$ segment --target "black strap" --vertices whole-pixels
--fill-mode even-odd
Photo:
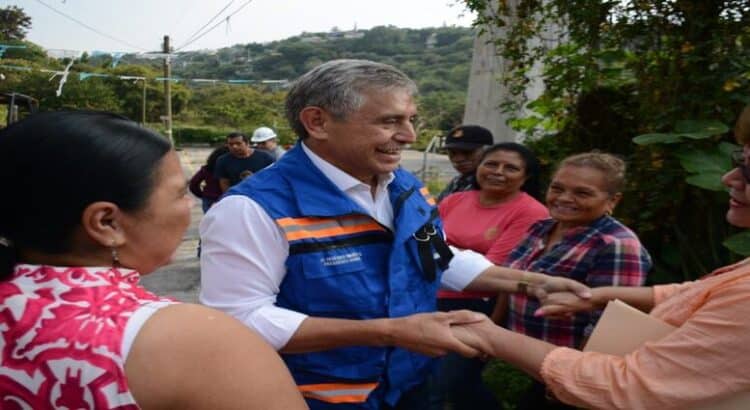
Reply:
[[[426,223],[413,235],[417,242],[417,248],[424,276],[427,281],[431,282],[436,279],[436,261],[441,270],[447,269],[453,256],[452,252],[434,225],[430,223]],[[433,249],[440,257],[436,260],[433,254]]]
[[[453,257],[453,253],[448,246],[442,237],[439,233],[432,236],[431,241],[432,245],[439,255],[440,256],[437,262],[441,269],[444,270],[448,269],[449,264]]]
[[[432,282],[436,279],[436,272],[435,261],[432,256],[432,253],[429,239],[422,241],[418,240],[417,245],[418,252],[420,259],[424,276],[427,281]]]

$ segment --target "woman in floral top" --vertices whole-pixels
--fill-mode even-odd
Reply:
[[[163,137],[124,118],[112,114],[92,112],[51,112],[34,115],[0,132],[0,178],[15,195],[0,202],[0,408],[35,409],[240,408],[273,409],[306,408],[276,352],[238,322],[221,313],[200,306],[176,303],[148,292],[137,284],[140,276],[168,263],[190,221],[191,200],[177,155]]]

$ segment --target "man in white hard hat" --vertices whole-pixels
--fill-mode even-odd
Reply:
[[[274,157],[274,160],[278,160],[286,151],[278,144],[277,135],[271,128],[262,126],[256,129],[253,133],[251,140],[252,143],[256,144],[258,148],[266,151]]]

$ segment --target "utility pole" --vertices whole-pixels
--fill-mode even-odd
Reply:
[[[142,103],[141,118],[141,122],[142,126],[146,126],[146,86],[147,82],[145,78],[144,77],[141,81],[143,82],[142,93]]]
[[[171,144],[174,145],[174,142],[172,132],[172,118],[171,95],[171,73],[170,48],[169,35],[164,35],[163,52],[165,54],[164,67],[164,74],[165,80],[164,84],[165,100],[165,106],[166,130],[165,132]]]

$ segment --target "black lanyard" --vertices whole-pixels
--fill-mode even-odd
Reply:
[[[412,235],[417,240],[417,248],[424,276],[427,281],[432,282],[436,279],[436,262],[442,271],[447,269],[453,256],[452,252],[433,224],[428,222]],[[436,259],[432,249],[437,253],[438,258]]]

